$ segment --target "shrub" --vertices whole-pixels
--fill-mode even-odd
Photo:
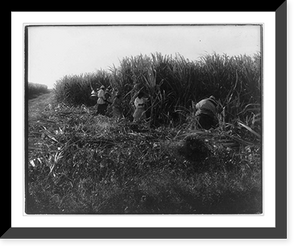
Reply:
[[[27,94],[29,99],[34,98],[42,94],[50,92],[49,91],[47,85],[42,84],[30,83],[29,81],[27,88]]]
[[[55,90],[56,99],[58,102],[62,102],[69,105],[81,105],[83,104],[88,106],[95,105],[95,101],[91,99],[90,95],[93,88],[95,91],[98,87],[99,89],[101,85],[108,87],[110,83],[109,79],[110,75],[106,72],[100,70],[95,73],[89,73],[78,75],[71,75],[65,76],[56,82],[54,90]]]
[[[226,55],[220,55],[216,54],[203,56],[198,61],[191,61],[178,54],[174,57],[157,53],[149,56],[141,55],[123,58],[118,68],[114,66],[108,71],[99,70],[98,72],[64,77],[55,84],[56,96],[58,100],[73,105],[94,105],[90,99],[91,87],[96,88],[102,84],[112,89],[118,89],[121,94],[124,114],[128,118],[133,112],[133,99],[136,92],[142,89],[148,94],[150,102],[147,111],[151,119],[151,123],[156,126],[173,123],[183,124],[192,110],[192,104],[203,98],[214,95],[224,107],[223,114],[227,123],[235,123],[241,121],[247,126],[260,130],[257,124],[261,111],[261,61],[259,53],[253,57],[243,55],[230,57]]]

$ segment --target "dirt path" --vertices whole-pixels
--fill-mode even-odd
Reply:
[[[28,101],[28,118],[29,122],[31,120],[37,119],[40,115],[41,112],[50,107],[54,100],[54,92],[49,92],[51,93],[43,94],[41,95]]]

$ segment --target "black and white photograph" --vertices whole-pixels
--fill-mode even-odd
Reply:
[[[25,26],[25,100],[26,116],[25,139],[25,211],[27,215],[40,214],[152,214],[196,214],[205,215],[244,214],[263,215],[263,164],[262,155],[264,146],[262,142],[263,128],[263,33],[263,24],[225,24],[117,24],[31,25]]]

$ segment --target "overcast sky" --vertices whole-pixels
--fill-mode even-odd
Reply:
[[[190,60],[196,60],[200,57],[206,54],[211,54],[215,52],[219,54],[238,55],[243,54],[252,55],[260,51],[261,44],[260,27],[255,25],[243,25],[239,26],[229,25],[199,25],[195,26],[67,26],[52,26],[29,27],[28,32],[28,81],[35,83],[46,84],[51,89],[56,81],[66,75],[93,72],[99,69],[107,70],[113,65],[118,66],[121,59],[127,56],[129,57],[141,54],[147,54],[159,52],[165,55],[175,55],[177,52]]]

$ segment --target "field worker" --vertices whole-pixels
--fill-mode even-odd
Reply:
[[[195,106],[196,110],[197,110],[195,114],[198,118],[198,121],[201,127],[207,130],[209,129],[218,127],[219,123],[217,114],[220,106],[216,100],[214,96],[209,96],[211,97],[202,100],[198,102]]]
[[[135,110],[133,116],[133,122],[137,122],[138,121],[146,118],[145,112],[146,106],[146,104],[148,100],[145,95],[143,91],[140,91],[137,95],[137,96],[134,101]]]
[[[112,103],[113,117],[115,117],[117,121],[118,120],[122,117],[122,109],[121,100],[121,96],[119,92],[117,92],[116,91],[115,96]]]
[[[110,101],[112,94],[111,96],[111,91],[110,90],[106,90],[105,93],[105,99],[106,103],[111,104],[111,101]]]
[[[106,97],[105,93],[106,94],[104,85],[103,84],[100,88],[100,89],[97,94],[98,98],[97,102],[98,106],[97,109],[97,113],[95,114],[99,114],[104,115],[106,114],[107,107],[108,105],[107,102]]]

